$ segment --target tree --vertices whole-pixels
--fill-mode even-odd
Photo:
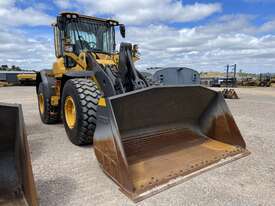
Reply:
[[[9,69],[8,65],[1,65],[0,70],[3,71],[24,71],[18,66],[12,65],[11,69],[10,67]]]

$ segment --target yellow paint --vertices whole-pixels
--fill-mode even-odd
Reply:
[[[65,100],[64,108],[65,118],[67,124],[70,129],[73,129],[75,126],[77,117],[76,116],[76,108],[73,98],[71,96],[67,96]]]
[[[65,55],[72,59],[72,60],[76,62],[76,66],[71,68],[66,68],[64,64],[64,59],[63,57],[59,58],[57,58],[53,65],[52,72],[51,74],[53,77],[60,78],[67,72],[77,72],[85,70],[87,70],[86,54],[85,52],[81,52],[79,56],[71,52],[65,52]],[[93,56],[99,64],[104,65],[118,65],[119,63],[119,54],[117,53],[111,54],[111,55],[99,53],[92,53]],[[138,58],[134,57],[133,58],[134,62],[138,60]]]
[[[113,60],[109,59],[97,59],[97,61],[99,64],[108,65],[114,65],[115,63]]]
[[[54,106],[58,106],[59,105],[59,101],[60,97],[58,96],[51,96],[51,105]]]
[[[65,55],[72,59],[72,60],[76,62],[76,66],[72,68],[66,68],[64,63],[64,59],[63,57],[59,58],[57,58],[53,65],[52,70],[52,75],[57,78],[60,77],[62,77],[66,72],[71,71],[81,71],[86,70],[87,66],[86,61],[86,56],[85,52],[81,52],[79,56],[76,55],[76,54],[69,52],[65,52]]]
[[[100,99],[99,97],[98,104],[98,105],[102,107],[106,107],[106,102],[105,98],[101,97]]]
[[[93,53],[93,55],[96,60],[99,64],[106,65],[113,65],[117,64],[115,57],[115,56],[119,56],[117,54],[107,55],[108,54],[97,53]]]
[[[61,58],[57,58],[55,62],[53,64],[52,71],[52,75],[55,77],[62,77],[66,71],[66,69],[64,65],[64,59],[62,56]]]
[[[58,79],[62,78],[65,73],[70,72],[77,72],[86,71],[87,69],[86,55],[87,51],[83,51],[78,55],[72,52],[64,52],[64,55],[69,58],[70,58],[75,62],[75,66],[71,68],[66,68],[65,66],[64,57],[57,58],[53,65],[52,70],[48,75]],[[113,66],[114,64],[118,70],[119,58],[119,53],[110,54],[106,54],[102,53],[92,52],[93,57],[94,57],[98,64],[103,65],[108,65]],[[57,80],[55,86],[54,84],[55,93],[51,98],[51,105],[56,106],[58,106],[60,101],[61,95],[61,81]],[[92,79],[96,84],[99,90],[101,90],[100,85],[95,76],[93,76],[89,79]],[[133,60],[134,62],[138,60],[137,56],[133,56]],[[106,104],[105,100],[101,100],[103,104],[100,106],[106,106]],[[93,68],[90,69],[93,70]]]
[[[79,56],[78,56],[75,54],[71,52],[65,52],[65,55],[71,58],[76,62],[77,66],[71,69],[72,71],[74,68],[74,71],[85,70],[86,70],[87,66],[86,61],[86,56],[85,52],[81,52]]]
[[[44,106],[44,97],[42,93],[41,92],[38,96],[38,100],[39,108],[41,114],[44,114],[45,107]]]
[[[35,81],[36,79],[36,74],[35,73],[33,74],[19,74],[18,73],[17,78],[20,82],[20,80],[30,80]]]
[[[51,102],[53,106],[58,106],[59,104],[59,102],[61,94],[61,82],[62,84],[61,80],[56,80],[55,88],[54,92],[55,90],[55,96],[54,94],[53,101],[51,98]]]

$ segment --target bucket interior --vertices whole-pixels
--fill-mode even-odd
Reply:
[[[19,181],[17,173],[17,167],[15,149],[16,151],[16,142],[17,130],[16,132],[17,119],[18,119],[16,110],[15,108],[11,108],[0,106],[0,127],[1,131],[0,136],[0,195],[0,202],[6,199],[13,199],[18,195],[16,195],[19,185],[18,186]]]
[[[138,191],[145,191],[149,188],[162,184],[178,176],[184,176],[215,163],[223,159],[243,152],[245,145],[237,127],[234,121],[227,121],[226,117],[230,115],[223,99],[219,100],[220,94],[211,90],[198,86],[190,87],[163,87],[134,93],[129,95],[111,99],[111,103],[125,153],[128,163],[130,173],[134,187]],[[216,111],[220,108],[219,113]]]
[[[23,127],[22,129],[23,122],[20,123],[20,107],[15,105],[9,106],[0,104],[0,167],[0,205],[16,205],[20,206],[33,205],[37,204],[33,204],[35,197],[34,186],[32,185],[33,181],[32,177],[31,168],[29,160],[25,154],[28,153],[28,149],[25,144],[23,134]],[[32,196],[30,190],[34,191]]]

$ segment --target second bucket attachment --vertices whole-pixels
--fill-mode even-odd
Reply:
[[[148,88],[99,100],[97,126],[94,137],[94,146],[96,156],[105,173],[111,177],[120,187],[123,192],[134,201],[139,201],[211,168],[224,164],[249,154],[241,134],[223,98],[221,93],[203,87],[197,86],[167,87]]]
[[[0,206],[37,206],[38,204],[36,191],[33,176],[30,156],[27,139],[24,126],[24,123],[21,106],[17,105],[4,104],[0,103]]]

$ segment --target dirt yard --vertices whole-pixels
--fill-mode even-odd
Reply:
[[[171,188],[137,204],[143,206],[155,205],[159,206],[206,205],[216,206],[225,205],[247,205],[252,206],[275,205],[275,88],[241,88],[237,90],[240,100],[226,100],[252,155],[210,171],[181,184]],[[41,123],[38,112],[36,96],[34,87],[2,87],[0,91],[0,102],[19,103],[23,105],[23,109],[30,147],[35,180],[41,206],[53,206],[82,205],[105,206],[116,205],[123,206],[135,204],[119,191],[117,186],[103,173],[99,167],[92,147],[78,147],[71,144],[67,138],[62,124],[54,125],[45,125]]]

